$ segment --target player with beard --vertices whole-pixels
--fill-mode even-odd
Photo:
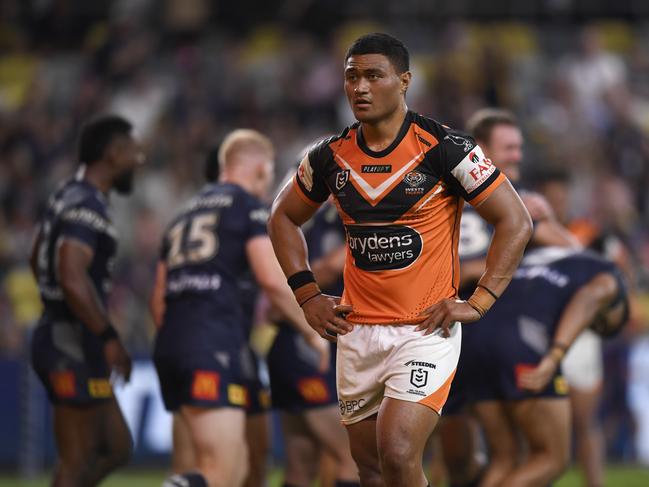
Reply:
[[[122,194],[131,193],[134,171],[144,160],[144,155],[131,134],[132,126],[127,120],[116,116],[105,116],[90,122],[83,127],[80,137],[79,158],[82,164],[76,176],[62,185],[50,199],[31,252],[31,267],[38,282],[44,310],[32,340],[32,364],[47,392],[54,409],[54,431],[59,458],[53,479],[53,486],[96,486],[105,476],[128,460],[132,449],[130,434],[112,390],[112,373],[128,381],[131,370],[131,360],[110,321],[106,307],[110,286],[112,268],[117,246],[117,234],[110,217],[108,198],[112,189]]]

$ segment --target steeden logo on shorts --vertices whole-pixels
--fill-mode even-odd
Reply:
[[[423,246],[421,235],[411,227],[398,225],[373,226],[349,225],[347,229],[348,245],[354,259],[355,265],[360,269],[368,271],[394,270],[406,268],[415,262],[421,254]]]

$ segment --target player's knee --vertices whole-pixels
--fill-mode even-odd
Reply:
[[[401,472],[410,472],[417,467],[421,460],[417,460],[418,455],[407,441],[393,441],[386,444],[382,445],[379,451],[381,469],[385,472],[389,472],[397,475]]]

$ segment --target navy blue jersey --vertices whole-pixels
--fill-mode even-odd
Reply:
[[[249,271],[239,282],[240,298],[243,311],[243,319],[242,324],[246,340],[249,341],[254,325],[256,306],[259,293],[259,288],[251,273]]]
[[[163,240],[161,259],[165,262],[167,269],[165,300],[166,306],[162,330],[170,346],[176,339],[190,349],[213,343],[213,339],[223,337],[222,331],[238,334],[245,319],[239,283],[249,268],[246,252],[246,243],[255,236],[265,235],[268,212],[266,205],[237,185],[227,183],[206,185],[186,206],[170,224]]]
[[[63,239],[74,239],[88,246],[93,251],[93,258],[88,271],[89,276],[102,303],[106,305],[108,294],[110,290],[113,261],[117,248],[116,233],[109,216],[107,198],[98,189],[79,176],[68,181],[51,196],[40,229],[40,242],[37,252],[37,278],[41,296],[44,306],[44,315],[50,318],[63,321],[77,321],[76,317],[66,304],[57,273],[57,249]]]
[[[345,244],[345,231],[338,215],[337,208],[332,204],[328,203],[323,205],[313,217],[307,222],[302,227],[309,253],[309,260],[313,262],[335,250]],[[340,277],[336,283],[322,290],[324,293],[337,296],[341,296],[343,289],[342,272]]]
[[[534,323],[543,324],[549,331],[549,340],[553,336],[555,328],[566,304],[579,289],[598,274],[608,272],[619,276],[619,271],[615,264],[589,251],[580,251],[553,247],[531,251],[524,257],[509,286],[486,315],[478,324],[481,329],[490,326],[505,327],[517,322],[522,331],[526,327],[525,323]],[[535,325],[528,325],[529,330],[533,329]]]
[[[622,282],[618,268],[612,263],[589,251],[580,251],[563,248],[539,248],[526,254],[508,287],[484,318],[473,324],[469,324],[464,327],[462,354],[450,396],[450,408],[444,409],[448,413],[457,413],[466,402],[494,400],[516,400],[534,396],[518,386],[518,375],[522,370],[536,365],[550,348],[558,323],[565,307],[579,289],[601,273],[612,273]],[[565,389],[557,371],[555,378],[537,396],[557,397],[565,395]]]

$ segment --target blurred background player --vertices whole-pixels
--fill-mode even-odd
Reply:
[[[287,185],[276,199],[269,223],[274,249],[309,323],[322,335],[337,332],[337,385],[339,400],[351,407],[340,408],[363,486],[425,486],[427,482],[422,466],[423,449],[438,421],[460,356],[461,322],[477,321],[507,285],[532,231],[529,215],[512,187],[471,138],[448,129],[435,121],[408,110],[405,99],[411,80],[408,50],[400,40],[381,32],[362,36],[351,45],[345,56],[344,90],[357,122],[337,136],[320,142],[302,161],[292,185]],[[321,292],[309,265],[301,227],[332,194],[346,228],[348,247],[344,276],[343,306]],[[495,226],[487,267],[476,290],[467,301],[457,300],[459,216],[464,199],[479,208],[480,215]]]
[[[67,181],[52,196],[40,225],[31,255],[31,267],[38,283],[44,308],[42,316],[32,338],[32,363],[47,392],[54,409],[54,431],[59,458],[52,482],[56,487],[78,487],[98,485],[105,476],[128,461],[132,447],[132,440],[118,404],[113,395],[112,384],[117,377],[129,381],[131,360],[111,322],[106,308],[117,246],[117,234],[110,217],[108,198],[112,189],[124,195],[132,191],[134,171],[145,159],[131,133],[132,127],[128,120],[115,116],[104,116],[88,122],[81,130],[78,155],[81,165],[75,177]]]
[[[270,447],[270,430],[269,423],[270,393],[268,385],[263,383],[260,376],[260,359],[250,345],[251,334],[255,323],[258,294],[258,288],[251,274],[247,272],[238,283],[244,318],[242,322],[245,340],[241,353],[241,364],[242,384],[246,391],[246,442],[248,450],[248,472],[243,487],[260,487],[265,485],[268,455]],[[196,457],[190,432],[186,423],[179,414],[174,414],[172,422],[173,447],[172,452],[172,472],[179,474],[197,469]],[[205,178],[208,184],[217,184],[220,175],[219,147],[214,147],[208,152],[205,163]],[[156,287],[150,298],[150,307],[155,323],[158,327],[162,324],[164,309],[164,294],[166,290],[162,287]],[[269,194],[263,194],[265,199]]]
[[[466,364],[468,381],[465,385],[480,419],[488,418],[489,423],[483,423],[488,446],[501,442],[518,445],[507,469],[501,464],[488,466],[480,485],[485,487],[506,486],[542,487],[557,479],[569,464],[571,439],[570,403],[567,396],[568,388],[560,374],[561,360],[581,331],[590,326],[598,333],[607,336],[615,334],[627,322],[629,305],[625,282],[621,272],[615,265],[591,252],[564,248],[548,247],[529,251],[525,256],[510,285],[473,333],[466,340],[473,354],[471,362]],[[500,405],[498,418],[493,408],[494,402]],[[488,415],[480,413],[483,405],[490,409]]]
[[[187,427],[194,449],[196,470],[172,476],[165,483],[171,486],[241,486],[249,473],[245,431],[246,392],[240,354],[245,347],[245,314],[239,283],[248,269],[272,302],[305,334],[307,343],[318,351],[322,362],[329,360],[329,347],[308,325],[285,282],[266,233],[267,210],[262,200],[271,186],[274,161],[274,149],[269,139],[255,130],[234,130],[225,137],[219,150],[220,180],[219,184],[208,184],[191,200],[171,223],[164,239],[152,301],[153,315],[161,320],[154,355],[165,406]]]
[[[579,247],[579,243],[557,219],[551,207],[540,194],[521,189],[521,165],[523,158],[523,136],[515,116],[506,110],[491,108],[484,108],[474,113],[468,120],[467,129],[496,167],[500,169],[519,190],[520,195],[533,220],[534,229],[529,246],[552,246]],[[464,385],[465,380],[464,363],[473,360],[471,351],[465,344],[467,335],[473,332],[474,327],[465,327],[463,342],[463,352],[440,427],[441,452],[452,485],[473,485],[483,467],[478,454],[478,427],[472,416],[465,414]],[[465,299],[469,297],[485,270],[487,251],[493,235],[493,228],[469,205],[465,205],[461,219],[459,250],[461,268],[459,296]],[[490,446],[490,463],[497,466],[501,461],[507,464],[517,447],[503,441]],[[489,413],[485,406],[485,414]]]
[[[605,446],[601,422],[598,416],[601,403],[604,375],[602,340],[600,336],[591,329],[585,329],[577,338],[562,362],[562,371],[569,387],[576,447],[577,460],[583,472],[587,486],[595,487],[604,485],[604,468]],[[613,228],[602,227],[602,223],[586,218],[573,219],[570,213],[571,202],[570,185],[570,174],[565,170],[558,168],[533,173],[534,184],[537,190],[546,197],[559,221],[569,229],[584,247],[617,264],[623,272],[632,292],[636,278],[627,246],[617,235]]]
[[[357,468],[352,457],[346,432],[340,421],[340,411],[345,405],[341,401],[339,406],[336,390],[335,344],[331,342],[331,358],[328,370],[322,371],[319,367],[317,356],[290,324],[280,320],[277,324],[278,331],[268,355],[273,407],[281,411],[286,460],[284,479],[284,487],[310,487],[317,476],[322,458],[332,458],[331,466],[322,473],[333,475],[336,487],[350,487],[359,486]],[[340,297],[343,289],[342,274],[346,256],[345,231],[334,205],[327,201],[302,228],[309,253],[312,270],[318,283],[326,294]],[[294,171],[290,171],[291,178]]]

